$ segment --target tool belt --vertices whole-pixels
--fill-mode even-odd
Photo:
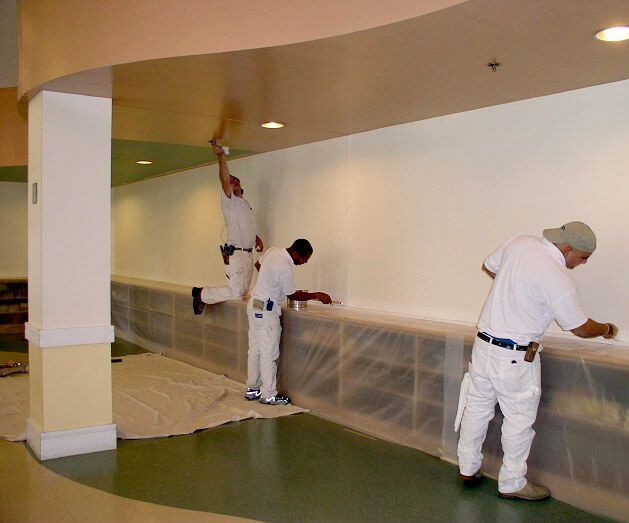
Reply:
[[[535,356],[539,348],[539,342],[532,341],[527,345],[519,345],[515,342],[513,340],[500,338],[495,338],[484,332],[478,332],[477,337],[486,342],[500,347],[502,348],[519,351],[526,351],[524,359],[525,361],[530,362],[534,361]]]
[[[254,297],[252,305],[253,309],[260,310],[272,311],[273,309],[274,303],[271,299],[263,300],[256,299]]]
[[[246,248],[238,247],[225,243],[224,245],[220,245],[219,248],[225,265],[229,265],[229,257],[233,255],[236,250],[250,253],[254,250],[251,248]]]

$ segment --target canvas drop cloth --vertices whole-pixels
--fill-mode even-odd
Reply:
[[[27,375],[22,374],[20,375],[11,375],[0,378],[0,437],[12,441],[22,441],[26,439],[26,421],[28,409],[28,398],[29,384]]]
[[[198,430],[249,418],[271,418],[307,411],[294,405],[282,406],[270,406],[244,400],[244,385],[227,378],[157,354],[148,353],[123,357],[122,363],[112,363],[113,419],[117,427],[117,437],[125,439],[141,439],[191,433]],[[0,437],[13,441],[25,441],[25,427],[28,409],[28,376],[17,376],[0,379]]]

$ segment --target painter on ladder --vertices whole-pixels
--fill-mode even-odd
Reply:
[[[535,433],[532,426],[536,418],[541,392],[539,343],[545,331],[553,320],[563,329],[583,338],[602,337],[613,338],[619,330],[613,324],[596,322],[584,314],[569,270],[587,262],[596,247],[596,237],[590,227],[581,222],[570,222],[559,228],[543,230],[543,238],[527,235],[513,238],[496,249],[484,261],[483,270],[493,278],[492,286],[480,316],[469,369],[462,381],[455,430],[460,426],[458,453],[460,475],[465,485],[474,486],[482,480],[481,464],[482,460],[481,448],[486,436],[489,421],[494,417],[496,401],[504,416],[502,431],[503,462],[499,472],[498,487],[500,497],[542,501],[550,496],[549,489],[526,480],[527,460]]]
[[[257,252],[263,252],[263,242],[256,233],[256,225],[254,212],[247,201],[243,196],[244,190],[241,186],[238,178],[231,176],[227,163],[225,149],[212,140],[211,145],[218,159],[219,167],[219,178],[222,186],[221,199],[221,205],[227,230],[227,243],[221,247],[227,281],[227,286],[193,287],[192,292],[194,314],[201,315],[206,304],[213,304],[232,299],[244,299],[249,289],[253,270],[253,251],[254,245]]]
[[[246,400],[259,400],[260,403],[272,405],[286,405],[291,401],[288,397],[278,394],[276,380],[277,361],[280,353],[279,347],[281,332],[280,317],[282,313],[281,304],[287,298],[300,301],[317,300],[325,304],[331,304],[331,296],[322,292],[309,292],[295,289],[294,266],[307,263],[314,251],[308,239],[297,239],[289,248],[271,247],[256,264],[259,274],[247,308],[249,328],[248,334],[249,340],[247,388],[245,394]]]

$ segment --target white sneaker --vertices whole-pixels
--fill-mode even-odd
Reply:
[[[247,389],[244,396],[248,401],[258,400],[261,398],[261,394],[260,389],[251,388],[247,388]]]
[[[290,399],[288,397],[284,396],[278,394],[269,398],[264,399],[262,398],[258,401],[263,404],[274,405],[286,405],[290,403]]]

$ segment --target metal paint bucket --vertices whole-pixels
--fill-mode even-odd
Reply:
[[[290,308],[294,310],[300,310],[306,308],[307,308],[307,301],[293,300],[289,298],[287,300],[287,304],[288,308]],[[303,290],[303,292],[308,292],[308,290]]]

